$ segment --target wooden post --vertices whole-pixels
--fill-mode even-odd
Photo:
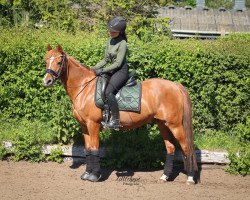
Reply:
[[[246,3],[245,5],[245,0],[235,0],[234,10],[237,11],[241,11],[241,12],[246,10],[246,5],[245,7]]]

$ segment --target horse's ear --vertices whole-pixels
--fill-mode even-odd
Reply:
[[[59,52],[63,54],[64,53],[62,48],[60,44],[58,44],[57,49]]]
[[[47,47],[47,51],[53,50],[52,49],[52,48],[50,44],[48,44]]]

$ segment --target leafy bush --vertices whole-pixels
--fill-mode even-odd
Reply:
[[[229,155],[230,163],[227,169],[226,170],[231,173],[245,175],[249,175],[250,173],[250,118],[248,118],[246,124],[241,124],[243,123],[238,124],[234,130],[236,137],[235,143],[236,142],[240,143],[239,148],[236,144],[235,146],[237,147],[229,149]]]
[[[49,127],[46,123],[39,121],[31,121],[23,119],[19,121],[17,120],[6,121],[2,121],[0,125],[1,134],[0,135],[0,144],[3,141],[11,141],[13,144],[13,151],[9,152],[14,160],[18,161],[24,159],[24,160],[39,161],[44,160],[45,158],[41,151],[42,145],[49,143],[55,143],[56,139],[53,132],[51,127]],[[8,152],[1,146],[1,153],[2,157],[6,156]]]
[[[169,23],[170,19],[168,17],[162,18],[148,18],[140,16],[135,16],[129,23],[128,32],[129,30],[130,34],[136,35],[139,39],[145,42],[147,42],[160,35],[171,36],[171,32],[170,30]]]
[[[249,144],[247,148],[241,147],[238,152],[230,152],[229,155],[230,163],[227,169],[225,170],[233,174],[240,174],[244,176],[245,175],[250,175],[250,149],[249,151],[250,147]]]
[[[11,26],[32,27],[34,26],[38,28],[43,27],[47,27],[74,32],[77,30],[95,30],[99,23],[99,22],[106,23],[109,17],[117,15],[125,16],[127,19],[131,19],[136,16],[151,17],[156,14],[155,9],[157,4],[153,1],[137,0],[115,0],[117,1],[109,0],[102,1],[84,0],[54,0],[53,2],[45,0],[28,0],[19,0],[17,1],[0,1],[0,25],[5,26]]]
[[[0,146],[0,160],[4,159],[7,154],[7,150],[5,148],[1,143]]]
[[[42,146],[40,143],[38,138],[33,134],[32,134],[25,132],[17,137],[15,141],[13,142],[14,146],[13,152],[14,154],[13,158],[17,161],[22,160],[30,160],[36,162],[42,161],[45,159],[45,155],[42,152]]]
[[[55,149],[51,151],[50,156],[49,154],[46,158],[46,160],[51,161],[57,162],[58,163],[62,163],[63,161],[62,155],[63,153],[62,149],[59,147],[55,148]]]
[[[234,4],[234,1],[230,0],[215,0],[217,1],[213,0],[206,0],[206,6],[212,8],[217,8],[217,9],[221,7],[227,8],[228,9],[232,9]]]

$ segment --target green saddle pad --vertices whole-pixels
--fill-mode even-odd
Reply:
[[[138,83],[134,86],[129,86],[131,87],[126,86],[122,87],[116,95],[117,103],[118,101],[119,110],[124,111],[129,111],[140,112],[141,106],[141,83]],[[96,106],[102,109],[104,105],[104,103],[101,97],[101,79],[102,78],[98,77],[95,90],[95,102]]]

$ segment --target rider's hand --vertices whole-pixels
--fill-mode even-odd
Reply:
[[[102,74],[103,73],[103,69],[97,69],[95,70],[94,70],[96,75],[98,76]]]

